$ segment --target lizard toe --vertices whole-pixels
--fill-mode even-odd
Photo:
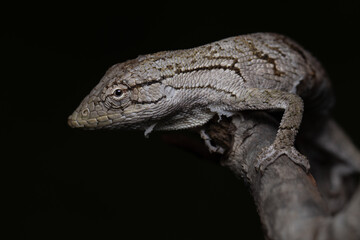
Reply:
[[[278,148],[273,145],[269,145],[271,146],[264,148],[260,155],[258,157],[257,162],[255,165],[256,170],[261,172],[262,173],[264,172],[267,167],[277,160],[280,156],[285,155],[287,155],[291,161],[292,161],[296,164],[304,168],[305,171],[308,172],[310,168],[310,165],[308,159],[303,155],[298,152],[294,147]]]

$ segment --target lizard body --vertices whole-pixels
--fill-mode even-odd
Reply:
[[[154,130],[173,130],[202,126],[216,114],[230,116],[237,112],[245,110],[283,110],[284,112],[275,141],[259,157],[258,167],[263,170],[280,156],[285,154],[296,163],[309,169],[308,160],[293,147],[296,134],[300,125],[303,113],[303,101],[319,111],[326,114],[331,105],[331,87],[325,72],[318,61],[299,45],[288,38],[277,34],[269,33],[258,33],[228,38],[195,48],[183,50],[167,51],[141,56],[132,60],[117,64],[110,68],[101,80],[69,118],[68,122],[70,126],[94,129],[101,128],[128,128],[145,130],[145,135]]]

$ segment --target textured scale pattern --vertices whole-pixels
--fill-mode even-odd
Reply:
[[[309,168],[306,158],[298,153],[293,146],[296,134],[302,119],[303,107],[303,100],[308,104],[326,113],[331,105],[331,87],[325,72],[318,61],[299,45],[285,36],[271,33],[257,33],[229,38],[195,48],[185,50],[167,51],[141,56],[132,60],[117,64],[110,68],[100,82],[83,101],[69,118],[69,125],[73,127],[81,127],[93,129],[100,128],[129,128],[146,130],[146,135],[153,130],[172,130],[200,126],[204,124],[216,114],[230,116],[235,113],[244,110],[283,110],[284,112],[277,136],[273,144],[259,158],[259,168],[265,167],[281,155],[286,154],[295,162]]]

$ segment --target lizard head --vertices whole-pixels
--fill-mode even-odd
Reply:
[[[169,95],[174,93],[161,83],[161,71],[152,65],[147,56],[142,56],[132,60],[112,66],[106,73],[99,83],[81,103],[74,112],[68,119],[68,123],[71,127],[92,129],[105,128],[118,128],[147,129],[155,124],[157,119],[169,113],[169,107],[162,107],[168,100]]]

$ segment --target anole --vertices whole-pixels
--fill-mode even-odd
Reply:
[[[184,50],[166,51],[140,56],[138,58],[114,65],[106,73],[99,83],[81,103],[68,120],[69,125],[73,127],[96,129],[102,128],[121,129],[127,128],[144,130],[146,135],[155,130],[175,130],[202,126],[217,114],[229,116],[245,110],[284,111],[274,142],[259,155],[256,167],[262,171],[279,157],[284,154],[307,171],[310,167],[307,158],[298,152],[293,145],[302,119],[304,107],[303,101],[320,115],[327,115],[332,103],[331,85],[325,72],[320,63],[308,52],[295,42],[284,36],[271,33],[257,33],[229,38],[194,48]]]

